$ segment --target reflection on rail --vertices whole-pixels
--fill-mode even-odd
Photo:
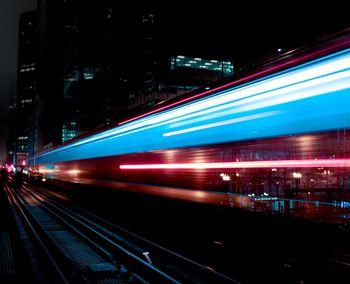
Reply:
[[[31,186],[25,184],[15,190],[10,186],[6,184],[6,190],[11,201],[15,203],[25,219],[32,224],[32,230],[42,244],[47,256],[51,261],[56,272],[63,279],[63,283],[75,283],[84,279],[88,281],[113,281],[109,283],[195,283],[199,281],[208,281],[212,283],[240,283],[227,276],[175,253],[103,220],[71,205],[57,201],[47,193],[41,193]]]

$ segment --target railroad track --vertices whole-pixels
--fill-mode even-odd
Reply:
[[[349,279],[350,275],[350,253],[348,252],[341,251],[337,250],[332,250],[329,255],[328,258],[329,266],[328,264],[328,269],[330,273],[331,277],[332,277],[338,281],[337,284],[340,280],[338,279]]]
[[[156,244],[133,233],[65,202],[59,201],[47,192],[38,190],[32,186],[23,184],[15,190],[9,183],[4,186],[9,200],[15,208],[25,226],[30,233],[31,239],[36,242],[48,265],[55,276],[53,282],[62,283],[75,283],[79,282],[86,283],[239,283],[238,281]]]

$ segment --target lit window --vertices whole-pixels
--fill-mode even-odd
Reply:
[[[83,78],[86,80],[90,80],[94,78],[94,72],[93,68],[86,67],[85,69],[84,67]]]
[[[233,65],[231,62],[227,61],[220,61],[212,59],[210,60],[195,57],[195,58],[190,57],[186,57],[182,55],[178,55],[175,57],[171,57],[170,62],[171,60],[171,70],[173,70],[177,68],[185,68],[202,69],[206,69],[212,71],[223,72],[221,73],[225,76],[232,75],[233,73]]]

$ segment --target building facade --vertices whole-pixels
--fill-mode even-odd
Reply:
[[[35,134],[34,111],[35,107],[37,83],[37,11],[31,11],[26,13],[21,14],[20,18],[19,29],[18,56],[17,83],[16,99],[10,105],[10,113],[13,117],[10,119],[12,120],[11,125],[15,125],[15,145],[14,150],[16,158],[13,160],[17,164],[21,164],[25,163],[29,152],[33,153],[33,138]]]
[[[199,53],[195,56],[189,55],[184,56],[175,49],[168,49],[162,29],[162,11],[145,6],[121,5],[112,0],[97,2],[80,0],[70,0],[60,1],[38,0],[38,9],[29,16],[23,16],[21,28],[30,41],[21,34],[19,54],[17,108],[17,120],[22,121],[26,117],[26,125],[18,124],[17,147],[32,156],[44,149],[48,149],[65,142],[81,134],[116,121],[131,113],[153,106],[165,100],[171,99],[214,81],[233,74],[233,66],[230,60],[221,60],[214,56],[204,57]],[[24,49],[25,45],[30,45],[30,49]]]

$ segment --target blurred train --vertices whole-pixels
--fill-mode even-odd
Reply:
[[[48,179],[58,179],[72,182],[102,185],[116,188],[177,197],[179,192],[196,192],[198,199],[203,192],[248,195],[296,197],[306,194],[327,191],[344,195],[349,193],[350,183],[349,169],[350,165],[350,31],[347,30],[314,44],[288,52],[258,67],[249,73],[232,78],[230,82],[220,82],[153,108],[149,111],[119,122],[108,128],[75,139],[58,147],[36,155],[28,162]]]

